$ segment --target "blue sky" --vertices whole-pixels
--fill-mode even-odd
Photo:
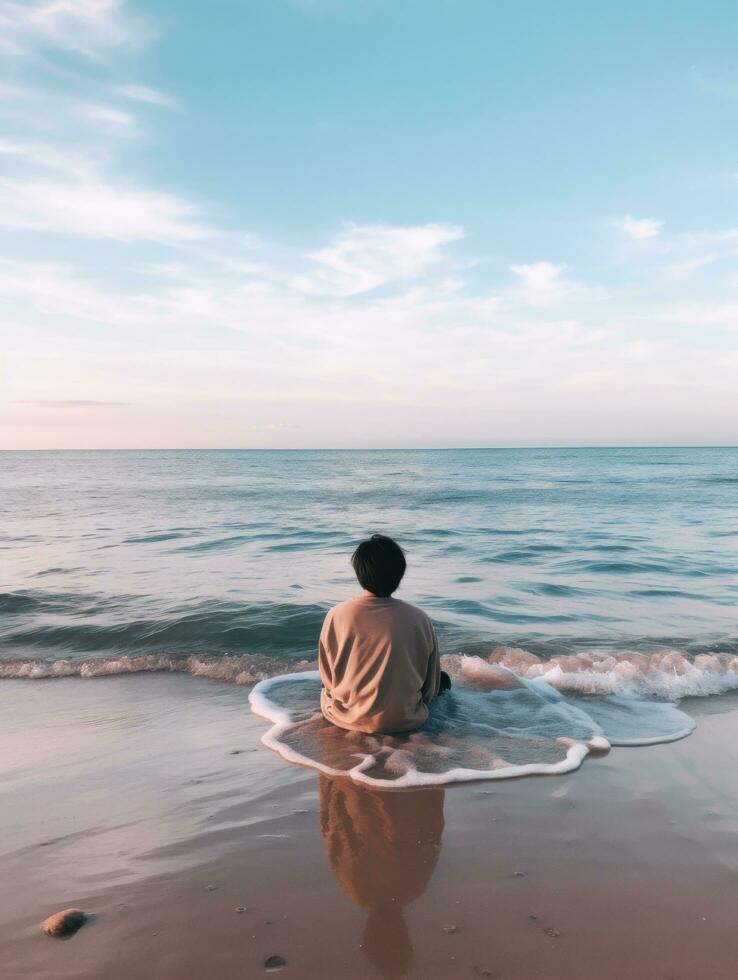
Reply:
[[[0,1],[0,442],[4,448],[208,446],[363,446],[738,443],[738,8],[724,3],[505,3],[486,0],[241,0],[225,3],[131,3],[108,0]]]

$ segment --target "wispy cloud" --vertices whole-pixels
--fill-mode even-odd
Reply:
[[[41,408],[62,409],[91,408],[123,406],[128,405],[128,402],[87,399],[25,399],[16,401],[17,404],[22,404]]]
[[[106,288],[96,283],[90,275],[68,264],[53,262],[10,260],[0,260],[0,299],[6,309],[16,305],[20,310],[33,310],[43,318],[49,317],[59,322],[63,319],[79,322],[86,322],[113,327],[129,327],[160,324],[165,321],[163,299],[166,294],[162,288],[155,297],[141,289],[123,294],[111,286]]]
[[[26,53],[32,46],[66,49],[90,57],[95,57],[106,50],[140,43],[152,36],[151,28],[143,19],[132,16],[120,0],[41,0],[37,2],[7,2],[0,2],[0,35],[3,39],[6,50],[18,54]]]
[[[99,166],[99,159],[92,154],[88,154],[62,146],[58,147],[31,140],[17,139],[0,139],[0,157],[17,158],[21,160],[27,173],[31,168],[38,168],[77,177],[90,176],[96,172]]]
[[[635,218],[629,214],[626,215],[613,221],[613,226],[632,239],[639,240],[646,240],[658,237],[664,224],[663,221],[651,218]]]
[[[678,280],[685,280],[691,278],[704,268],[718,261],[720,257],[718,253],[715,252],[667,263],[663,268],[666,275]]]
[[[708,304],[697,304],[691,303],[678,308],[667,309],[660,315],[663,319],[673,323],[678,323],[698,327],[726,327],[738,330],[738,303]]]
[[[115,91],[127,99],[136,102],[143,103],[165,108],[175,108],[177,104],[176,100],[164,93],[156,89],[147,86],[134,84],[116,86]]]
[[[311,273],[295,277],[293,283],[298,289],[308,293],[322,293],[339,296],[350,296],[366,292],[391,282],[410,279],[419,276],[440,259],[443,247],[464,238],[463,228],[456,226],[440,224],[400,227],[378,225],[350,225],[325,248],[307,255],[315,267]]]
[[[30,178],[0,178],[0,227],[38,230],[58,234],[128,241],[140,239],[163,242],[197,241],[213,236],[213,231],[202,222],[196,208],[172,195],[113,182],[100,178],[93,180],[73,180]]]
[[[60,85],[58,72],[44,85],[44,72],[30,71],[35,62],[29,57],[13,69],[6,67],[8,82],[3,88],[0,68],[0,112],[3,118],[3,135],[0,141],[0,228],[88,239],[175,244],[200,242],[217,235],[202,206],[167,191],[145,185],[116,164],[120,151],[141,128],[134,108],[144,102],[170,106],[173,102],[160,92],[140,84],[112,84],[104,74],[99,83],[85,81],[86,99],[79,99],[79,87],[66,65],[63,76],[73,81],[69,86]],[[0,34],[30,55],[57,48],[84,58],[139,44],[151,30],[120,0],[46,0],[30,3],[0,1]],[[111,92],[128,99],[125,108],[111,102]]]
[[[98,126],[115,128],[114,130],[132,132],[136,127],[136,120],[131,114],[113,106],[100,103],[82,103],[74,107],[75,113],[81,118]]]

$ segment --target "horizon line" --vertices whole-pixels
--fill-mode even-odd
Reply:
[[[490,451],[601,450],[706,449],[738,449],[738,443],[712,444],[682,444],[665,443],[661,444],[589,444],[449,446],[414,446],[384,447],[380,446],[354,447],[311,446],[307,447],[204,447],[200,446],[178,447],[103,447],[68,447],[0,448],[0,453],[127,452],[323,452],[457,452]]]

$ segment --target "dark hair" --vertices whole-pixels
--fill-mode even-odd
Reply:
[[[383,535],[375,534],[358,546],[352,556],[351,562],[359,582],[364,589],[380,597],[389,597],[398,587],[406,571],[405,555],[399,545],[392,539]]]

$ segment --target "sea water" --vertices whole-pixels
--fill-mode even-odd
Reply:
[[[523,737],[541,740],[541,755],[490,749],[491,771],[529,764],[558,765],[573,753],[558,737],[584,744],[609,732],[611,741],[653,741],[687,729],[666,702],[738,688],[738,449],[547,449],[543,450],[0,452],[0,676],[38,678],[171,670],[248,684],[314,666],[316,637],[327,608],[358,591],[348,559],[358,540],[374,531],[392,534],[408,552],[408,571],[399,596],[424,608],[434,620],[447,667],[456,679],[456,706],[463,720],[449,736],[455,769],[466,769],[464,724],[505,717],[496,678],[510,671],[527,693],[511,700],[549,702],[552,690],[566,695],[559,711],[573,710],[569,729],[556,736],[526,728],[533,708],[507,723]],[[593,721],[589,733],[573,722],[579,710]],[[307,711],[305,679],[295,711]]]

